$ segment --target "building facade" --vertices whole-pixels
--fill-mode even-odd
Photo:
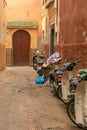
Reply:
[[[79,68],[83,68],[87,67],[87,20],[86,16],[87,10],[86,11],[87,5],[87,1],[85,0],[84,1],[80,0],[45,0],[45,7],[48,11],[48,21],[47,26],[48,30],[47,35],[49,37],[45,38],[48,39],[47,42],[45,40],[44,44],[44,48],[46,52],[46,49],[49,54],[48,55],[52,54],[54,51],[58,51],[59,52],[61,56],[66,57],[67,61],[76,60],[81,60],[81,63],[79,64]]]
[[[56,44],[57,46],[57,41],[58,27],[58,1],[56,0],[57,1],[52,0],[43,0],[42,3],[44,1],[44,5],[42,4],[42,14],[43,16],[43,11],[45,7],[45,14],[44,12],[45,22],[46,20],[44,27],[45,25],[44,31],[45,29],[44,33],[45,31],[44,36],[44,49],[46,53],[47,56],[51,55],[55,50]],[[43,20],[42,18],[42,22],[43,24]]]
[[[36,0],[28,1],[30,0],[23,0],[19,1],[17,0],[13,1],[11,0],[7,0],[8,5],[7,8],[7,35],[6,42],[7,40],[6,49],[6,62],[7,66],[11,66],[16,65],[14,66],[28,65],[32,65],[32,61],[33,53],[34,52],[38,49],[42,49],[41,38],[41,0],[38,0],[36,6]]]
[[[6,62],[6,52],[5,54],[6,50],[5,48],[6,40],[6,15],[5,14],[6,10],[6,6],[7,4],[5,0],[0,0],[0,70],[1,72],[4,68],[5,70],[6,64],[5,60]]]

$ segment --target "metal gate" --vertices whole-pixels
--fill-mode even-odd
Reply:
[[[51,56],[54,52],[54,40],[55,28],[53,24],[50,28],[50,54]]]
[[[12,41],[13,53],[13,65],[20,66],[29,65],[29,61],[30,49],[30,36],[27,32],[23,30],[18,30],[20,31],[16,31],[13,35]]]

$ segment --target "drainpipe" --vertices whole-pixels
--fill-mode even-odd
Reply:
[[[57,37],[57,41],[59,44],[59,40],[60,30],[60,0],[58,0],[58,28],[57,33],[58,33]]]
[[[55,32],[57,32],[57,28],[58,20],[58,2],[59,1],[55,0],[54,4],[55,10]]]
[[[44,30],[42,30],[42,52],[44,49]]]
[[[56,38],[55,36],[56,40],[55,42],[57,43],[57,39],[58,31],[58,0],[55,0],[54,4],[55,12],[55,34]]]

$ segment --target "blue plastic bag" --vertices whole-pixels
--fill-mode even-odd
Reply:
[[[38,76],[36,80],[35,81],[36,84],[44,84],[44,77],[42,76]]]

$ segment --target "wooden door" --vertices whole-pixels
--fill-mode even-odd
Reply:
[[[29,65],[29,61],[30,49],[30,36],[27,32],[23,30],[18,30],[20,31],[15,32],[12,39],[13,51],[13,65],[20,66]]]

